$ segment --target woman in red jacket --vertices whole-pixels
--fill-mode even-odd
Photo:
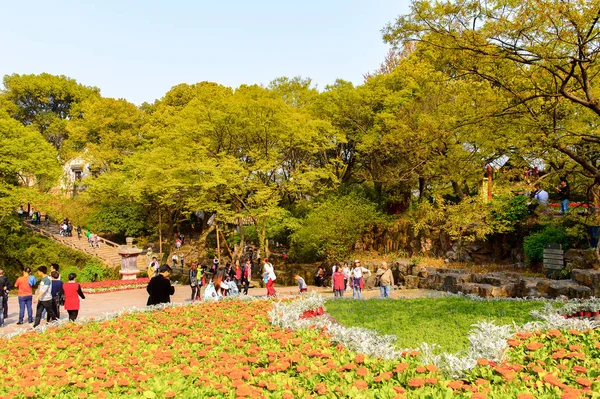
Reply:
[[[70,321],[75,321],[78,315],[78,312],[80,308],[80,298],[85,299],[84,295],[79,284],[74,281],[76,277],[76,273],[70,273],[68,276],[68,282],[63,285],[63,289],[65,298],[64,308],[68,313]]]

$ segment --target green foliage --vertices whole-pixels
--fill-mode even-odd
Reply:
[[[525,253],[528,259],[532,261],[543,261],[543,249],[547,247],[550,244],[558,244],[562,245],[564,249],[567,249],[569,245],[569,240],[565,228],[561,225],[546,225],[541,231],[531,234],[525,238],[523,244]]]
[[[517,226],[528,216],[528,209],[527,205],[528,199],[525,195],[510,195],[506,196],[505,195],[494,198],[491,204],[491,210],[489,215],[489,219],[496,233],[508,233],[514,231]]]
[[[476,301],[463,297],[441,297],[435,298],[410,299],[395,301],[383,301],[376,298],[362,301],[344,300],[327,300],[327,311],[343,325],[374,329],[382,334],[395,334],[399,339],[396,344],[401,348],[417,347],[423,342],[440,345],[443,351],[456,352],[467,349],[469,344],[467,336],[473,324],[479,321],[493,321],[498,325],[517,323],[522,324],[533,320],[529,313],[533,310],[543,308],[543,302],[497,301]]]
[[[106,268],[98,263],[94,262],[89,262],[81,269],[77,275],[78,282],[84,282],[99,281],[104,279],[106,271]]]
[[[23,125],[0,112],[0,226],[7,216],[16,211],[18,206],[31,202],[38,202],[46,191],[57,183],[60,171],[55,152],[49,144],[34,130]]]
[[[69,269],[74,269],[76,274],[80,268],[93,261],[93,258],[79,251],[72,250],[45,237],[36,235],[24,228],[18,229],[13,229],[0,226],[0,263],[0,267],[7,272],[10,277],[14,278],[20,275],[22,267],[31,267],[33,271],[39,266],[43,265],[48,267],[52,263],[58,264],[61,268],[61,277],[65,277],[64,270]]]
[[[147,222],[147,210],[140,204],[125,201],[117,203],[106,203],[94,214],[89,222],[89,227],[94,231],[98,231],[105,232],[124,237],[136,237],[144,235],[147,231],[146,220]]]
[[[339,260],[351,252],[355,243],[366,233],[377,227],[384,227],[387,223],[386,217],[379,212],[375,204],[365,199],[355,195],[347,196],[332,196],[328,198],[312,211],[308,215],[299,228],[292,234],[290,256],[300,261]]]

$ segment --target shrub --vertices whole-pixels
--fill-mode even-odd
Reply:
[[[550,244],[561,244],[565,249],[568,248],[569,240],[566,232],[562,225],[547,225],[540,231],[525,237],[523,244],[525,254],[529,260],[538,262],[543,260],[543,250]]]
[[[97,263],[93,262],[89,262],[77,273],[79,282],[84,282],[99,281],[105,279],[105,274],[107,274],[107,271],[105,267]]]
[[[387,224],[387,218],[377,210],[376,205],[368,200],[355,194],[350,195],[330,197],[309,213],[302,223],[291,236],[290,256],[300,261],[333,260],[342,258],[351,252],[355,243],[366,232],[377,227],[381,227]]]

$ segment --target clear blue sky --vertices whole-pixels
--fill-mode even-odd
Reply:
[[[84,84],[99,87],[104,96],[124,98],[137,104],[161,98],[174,84],[212,81],[235,87],[245,83],[266,84],[278,76],[311,77],[320,89],[340,78],[360,84],[364,73],[375,69],[387,54],[388,46],[382,42],[380,30],[399,15],[408,12],[409,0],[342,0],[266,1],[142,0],[3,1],[0,28],[0,76],[15,73],[26,74],[44,72],[69,76]]]

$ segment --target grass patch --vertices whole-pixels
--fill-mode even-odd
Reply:
[[[534,320],[530,315],[531,310],[544,308],[543,301],[477,301],[464,297],[447,297],[391,300],[371,299],[361,301],[355,300],[327,300],[326,310],[339,322],[348,327],[362,327],[375,330],[382,334],[392,334],[398,337],[397,345],[402,348],[415,348],[424,342],[439,345],[442,350],[452,353],[468,349],[469,343],[467,337],[472,325],[480,321],[493,321],[499,325],[516,323],[521,324]]]

